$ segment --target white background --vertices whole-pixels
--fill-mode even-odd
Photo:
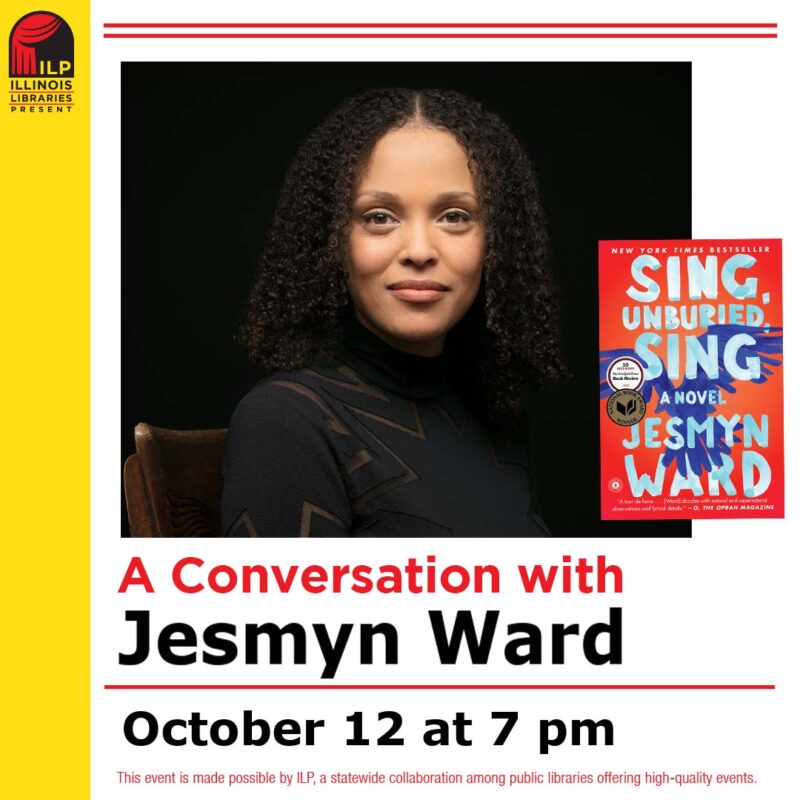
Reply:
[[[797,342],[792,313],[800,297],[797,272],[796,81],[790,77],[800,22],[785,3],[672,3],[659,8],[633,3],[555,5],[499,2],[475,10],[418,3],[394,5],[304,3],[283,11],[260,3],[196,4],[93,2],[92,137],[93,444],[92,579],[93,797],[257,797],[283,793],[299,796],[491,796],[505,793],[559,797],[692,796],[699,794],[772,798],[798,796],[796,777],[797,649],[795,633],[798,510],[797,423],[793,416]],[[692,61],[693,108],[693,233],[696,238],[784,238],[786,456],[787,520],[695,522],[693,540],[462,540],[458,543],[420,540],[384,541],[140,541],[119,539],[119,207],[120,61],[281,60]],[[362,666],[347,655],[334,683],[541,683],[776,684],[774,692],[631,691],[457,691],[111,692],[102,687],[111,683],[319,683],[320,666],[311,645],[308,666],[171,667],[154,658],[139,667],[119,667],[116,655],[133,647],[124,610],[152,608],[154,622],[192,621],[198,629],[212,622],[393,622],[401,635],[398,667]],[[779,22],[778,40],[257,40],[103,40],[102,22],[167,21],[445,21],[457,12],[463,21]],[[183,555],[197,555],[214,564],[401,563],[435,553],[439,563],[495,563],[504,571],[501,596],[421,596],[277,595],[181,595],[169,586],[169,568]],[[116,772],[340,770],[502,772],[752,772],[759,782],[749,787],[544,786],[455,788],[257,787],[238,789],[122,786]],[[564,666],[509,667],[502,658],[502,636],[488,666],[439,666],[427,621],[427,609],[501,609],[500,627],[518,621],[588,623],[606,618],[612,604],[624,608],[623,665],[593,668],[575,653]],[[122,721],[134,709],[147,709],[163,720],[201,710],[209,719],[235,718],[248,707],[272,722],[285,717],[326,719],[316,747],[131,747],[122,736]],[[527,596],[519,590],[515,564],[558,563],[566,553],[591,558],[601,552],[625,571],[622,595]],[[539,755],[536,721],[551,718],[611,718],[615,727],[614,747],[564,747]],[[404,713],[405,747],[346,748],[344,716],[359,709],[369,716],[388,708]],[[457,710],[474,719],[472,747],[425,747],[419,737],[427,717],[451,717]],[[156,594],[116,592],[130,556],[139,554],[152,571]],[[504,747],[490,745],[497,726],[483,725],[492,710],[519,710],[521,720]],[[637,129],[670,124],[670,110],[655,103],[647,118],[629,120]]]

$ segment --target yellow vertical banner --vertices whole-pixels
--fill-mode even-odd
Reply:
[[[6,544],[3,573],[5,723],[2,727],[2,751],[5,764],[4,795],[11,797],[86,797],[89,793],[89,132],[89,2],[59,2],[45,5],[8,0],[3,5],[0,23],[7,48],[2,74],[6,98],[0,113],[2,136],[2,314],[3,533]]]

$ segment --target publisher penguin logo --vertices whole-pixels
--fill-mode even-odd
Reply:
[[[35,11],[25,15],[14,24],[9,35],[9,67],[10,87],[9,106],[12,113],[28,115],[41,112],[58,113],[70,113],[73,105],[73,80],[75,73],[73,33],[68,23],[60,16],[48,11]]]
[[[607,399],[607,412],[612,421],[618,425],[629,426],[636,424],[645,416],[646,404],[642,395],[637,391],[630,389],[622,389],[615,392]]]

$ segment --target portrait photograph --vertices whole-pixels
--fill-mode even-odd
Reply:
[[[122,307],[121,512],[124,535],[151,537],[670,537],[691,535],[691,520],[601,521],[598,400],[598,241],[634,239],[691,239],[691,65],[687,63],[151,63],[122,64]]]

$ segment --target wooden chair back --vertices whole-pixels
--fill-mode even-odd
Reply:
[[[222,460],[228,433],[226,429],[185,431],[171,430],[140,423],[135,428],[136,452],[127,459],[124,466],[124,485],[131,535],[139,537],[212,537],[221,535],[219,508],[222,483]]]

